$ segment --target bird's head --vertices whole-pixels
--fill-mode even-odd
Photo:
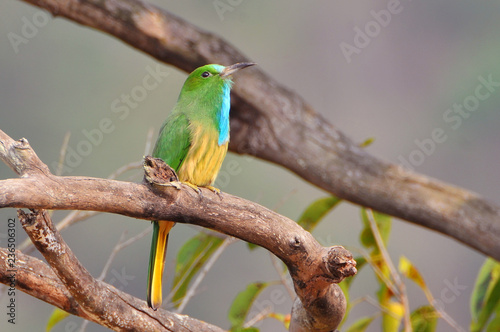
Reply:
[[[187,78],[183,89],[188,90],[193,90],[197,88],[207,87],[212,86],[222,86],[225,84],[231,84],[231,78],[232,74],[242,69],[256,64],[254,63],[244,62],[242,63],[237,63],[233,65],[229,66],[224,66],[216,64],[210,64],[202,66],[194,70]]]

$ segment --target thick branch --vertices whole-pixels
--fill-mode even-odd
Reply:
[[[84,318],[89,319],[88,315],[82,310],[47,264],[36,258],[26,255],[19,251],[15,251],[15,262],[14,266],[10,266],[7,255],[12,254],[7,248],[0,248],[0,282],[8,286],[24,292],[32,296],[62,309],[73,314]],[[15,286],[11,285],[14,281]]]
[[[345,311],[345,297],[333,296],[339,292],[337,282],[356,273],[355,264],[350,253],[341,247],[324,248],[306,231],[293,221],[259,205],[225,193],[223,197],[204,189],[202,196],[185,185],[181,190],[163,184],[177,178],[161,160],[147,157],[145,165],[147,183],[138,184],[94,178],[72,177],[57,177],[46,171],[47,167],[39,159],[26,140],[14,141],[0,130],[0,156],[23,178],[0,180],[0,207],[15,207],[35,209],[65,209],[88,210],[116,213],[136,218],[154,220],[168,220],[202,226],[260,245],[279,257],[288,267],[295,286],[295,290],[311,321],[321,327],[318,331],[335,329],[341,321]],[[44,213],[29,215],[21,214],[22,223],[30,237],[85,312],[95,320],[106,326],[112,327],[121,322],[114,320],[104,299],[114,295],[110,287],[93,279],[67,247],[62,238]],[[88,296],[89,289],[94,294],[101,294],[96,298]],[[140,312],[150,309],[140,307]]]
[[[342,198],[444,233],[496,259],[500,259],[500,208],[476,194],[405,170],[398,166],[384,162],[368,154],[317,113],[298,95],[279,84],[259,69],[255,68],[239,74],[235,85],[231,124],[232,137],[230,148],[234,152],[251,154],[284,166],[310,182]],[[68,0],[62,4],[56,0],[23,0],[71,20],[101,30],[162,61],[189,71],[202,64],[211,63],[229,64],[248,59],[236,49],[221,38],[204,31],[169,13],[139,0]]]
[[[120,313],[120,323],[112,326],[101,323],[103,319],[88,312],[76,301],[71,292],[67,290],[67,284],[62,283],[58,277],[47,264],[35,258],[18,251],[15,252],[16,260],[15,273],[7,263],[6,258],[10,252],[5,248],[0,248],[0,282],[10,287],[13,273],[15,280],[15,289],[19,290],[77,316],[99,323],[118,331],[151,331],[155,330],[182,331],[205,331],[222,332],[223,330],[207,323],[186,316],[174,314],[161,309],[155,312],[149,309],[144,301],[133,297],[103,282],[95,284],[95,280],[84,286],[93,286],[92,291],[87,288],[83,289],[86,295],[92,299],[99,298],[107,302],[109,312]],[[78,261],[69,260],[67,266],[62,265],[58,262],[57,266],[63,269],[70,269],[79,265]],[[69,248],[65,245],[56,249],[60,252]],[[38,226],[47,226],[47,223],[42,221]],[[35,218],[42,215],[33,214],[29,216]],[[57,261],[57,257],[52,257],[52,261]],[[66,251],[62,256],[67,256]],[[50,252],[46,257],[51,256]],[[63,271],[64,275],[68,273]]]

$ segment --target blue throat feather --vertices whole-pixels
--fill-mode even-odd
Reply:
[[[230,97],[231,81],[227,80],[223,86],[222,101],[220,110],[217,114],[217,120],[219,132],[218,145],[220,146],[228,142],[229,138],[229,123],[230,101]]]

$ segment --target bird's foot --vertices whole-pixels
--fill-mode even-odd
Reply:
[[[202,194],[201,190],[198,186],[193,184],[189,182],[181,182],[191,188],[195,191],[201,196],[202,196]]]
[[[218,188],[211,186],[206,186],[200,187],[189,182],[179,181],[170,181],[172,182],[160,183],[155,183],[156,185],[163,186],[168,186],[173,187],[179,190],[180,190],[182,184],[187,186],[194,190],[194,191],[202,197],[203,197],[203,194],[200,188],[205,188],[217,194],[220,198],[221,200],[223,197],[222,192]]]
[[[181,184],[184,182],[176,181],[170,181],[172,182],[159,183],[155,183],[155,185],[161,186],[172,187],[176,188],[178,190],[182,189],[181,188]]]
[[[170,182],[158,185],[166,186],[170,186],[175,188],[179,190],[181,189],[181,185],[185,185],[192,189],[198,194],[202,197],[202,193],[199,187],[189,182],[179,181],[172,181]]]
[[[206,188],[212,191],[218,195],[221,200],[222,200],[223,196],[223,195],[220,189],[217,188],[212,186],[206,186],[203,188]]]

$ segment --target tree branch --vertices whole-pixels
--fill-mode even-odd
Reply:
[[[257,67],[239,74],[235,83],[231,123],[231,139],[230,148],[233,152],[250,154],[286,167],[311,183],[346,200],[401,218],[448,235],[500,261],[500,208],[476,194],[406,170],[396,165],[387,163],[372,156],[358,146],[311,108],[300,96],[281,85]],[[229,64],[249,60],[234,47],[222,39],[197,27],[166,11],[138,0],[70,0],[62,2],[55,0],[23,0],[81,24],[103,31],[156,58],[189,72],[202,64],[211,63]]]
[[[62,309],[72,314],[88,319],[88,315],[83,311],[51,269],[45,263],[38,259],[25,254],[19,251],[15,251],[15,273],[7,261],[8,254],[11,254],[7,248],[0,248],[0,282],[11,287],[12,277],[14,277],[15,283],[15,289],[22,291],[32,296]]]
[[[356,273],[355,262],[349,252],[340,246],[324,248],[306,231],[293,221],[255,203],[227,194],[222,197],[205,188],[202,196],[183,184],[182,191],[164,184],[176,179],[175,173],[159,159],[147,157],[145,162],[146,182],[140,184],[102,179],[78,177],[61,177],[52,175],[31,148],[25,139],[14,141],[0,130],[0,157],[22,178],[0,180],[0,208],[11,207],[38,209],[66,209],[89,210],[116,213],[136,218],[152,220],[169,220],[203,226],[260,245],[275,254],[288,266],[296,292],[309,318],[307,322],[314,322],[319,331],[335,329],[343,318],[346,303],[337,283]],[[94,279],[83,267],[69,249],[46,213],[39,212],[28,215],[20,212],[21,223],[37,248],[44,256],[73,297],[91,319],[105,326],[122,331],[124,322],[110,314],[116,311],[122,314],[124,306],[132,300],[130,296],[110,306],[110,298],[116,296],[115,289]],[[129,308],[151,316],[153,312],[142,300],[139,307]],[[136,321],[133,315],[126,324],[140,324],[143,319]],[[300,324],[296,331],[310,331],[310,324],[303,330]],[[126,317],[134,313],[128,311]]]
[[[210,324],[182,315],[175,314],[162,309],[155,311],[150,310],[145,302],[129,295],[103,282],[92,280],[91,284],[85,284],[86,288],[91,285],[92,289],[87,288],[83,289],[84,293],[76,288],[72,290],[79,296],[85,295],[91,300],[86,303],[94,300],[105,301],[107,313],[115,313],[117,321],[113,321],[112,315],[103,315],[104,319],[85,309],[85,305],[81,305],[67,288],[68,284],[62,282],[50,267],[39,259],[26,255],[16,250],[15,288],[72,314],[108,327],[116,331],[202,331],[223,332],[223,330]],[[70,264],[65,267],[59,261],[56,266],[63,269],[61,273],[66,276],[72,267],[82,268],[79,263],[71,252],[61,252],[69,249],[65,243],[57,248],[54,247],[52,241],[51,253],[45,252],[44,257],[51,257],[52,261],[57,260],[57,253],[63,254],[66,264]],[[49,227],[50,219],[46,220],[48,216],[42,211],[28,215],[24,214],[24,223],[36,222],[30,227],[38,227],[37,231],[27,231],[31,234],[39,234],[40,227]],[[10,252],[5,248],[0,248],[0,282],[10,286],[12,272],[5,259]],[[37,244],[51,246],[48,242],[48,238]],[[80,272],[71,271],[70,274],[81,276]],[[73,260],[66,260],[69,256],[73,256]],[[44,237],[55,235],[51,232]],[[108,318],[110,322],[102,324]],[[83,274],[89,274],[84,269]]]

